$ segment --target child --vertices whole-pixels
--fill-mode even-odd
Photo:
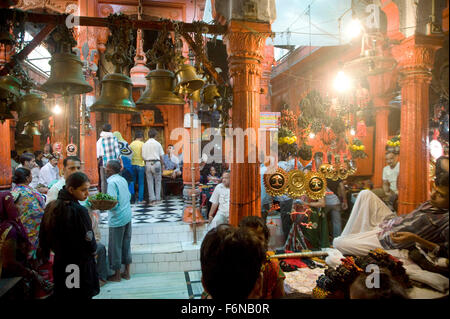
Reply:
[[[69,176],[65,185],[58,195],[58,199],[50,203],[45,210],[39,236],[43,257],[48,258],[51,249],[55,254],[53,267],[54,277],[54,298],[81,299],[89,299],[99,293],[99,281],[96,269],[95,256],[97,246],[90,218],[87,209],[80,205],[78,201],[86,201],[90,184],[88,177],[83,172],[76,172]]]
[[[261,217],[255,216],[246,216],[239,222],[239,227],[252,232],[260,241],[263,245],[266,252],[266,260],[264,264],[263,277],[263,288],[262,299],[276,299],[281,298],[285,295],[284,288],[284,282],[285,276],[278,263],[278,261],[269,258],[270,253],[267,252],[270,234],[269,230]]]

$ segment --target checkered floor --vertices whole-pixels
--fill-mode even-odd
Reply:
[[[183,201],[181,197],[177,196],[167,197],[161,204],[153,206],[145,205],[132,204],[132,211],[133,215],[132,222],[133,225],[146,224],[166,222],[177,222],[182,220],[183,208]],[[107,224],[107,218],[108,214],[106,211],[101,213],[101,219],[100,224]]]

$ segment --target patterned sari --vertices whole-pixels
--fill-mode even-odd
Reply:
[[[20,215],[20,220],[24,226],[31,244],[32,245],[29,257],[36,260],[36,252],[38,245],[39,238],[38,240],[40,226],[43,214],[44,214],[45,201],[42,195],[27,185],[17,185],[11,193],[16,201],[15,203]]]

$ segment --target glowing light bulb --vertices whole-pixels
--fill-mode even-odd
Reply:
[[[350,130],[350,134],[353,136],[355,136],[356,133],[354,129],[353,128]]]
[[[438,158],[443,155],[443,149],[442,145],[439,141],[435,139],[430,142],[430,153],[432,157],[436,160]]]
[[[334,81],[334,87],[337,91],[342,92],[348,91],[352,86],[352,82],[351,78],[346,75],[343,71],[339,71]]]
[[[361,23],[358,19],[352,19],[347,28],[347,29],[346,33],[349,38],[352,39],[357,37],[362,33],[363,27]]]
[[[56,115],[58,115],[62,113],[62,111],[61,107],[57,104],[53,107],[52,112]]]
[[[309,138],[314,139],[315,138],[315,134],[311,132],[309,135]]]

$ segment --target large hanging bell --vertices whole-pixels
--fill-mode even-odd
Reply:
[[[189,97],[192,101],[200,103],[201,101],[201,89],[200,89],[198,90],[197,90],[193,92],[189,95]]]
[[[175,78],[174,74],[168,70],[158,68],[150,72],[146,77],[147,81],[147,85],[146,89],[136,103],[139,109],[145,109],[146,106],[155,105],[184,105],[185,101],[173,93],[174,88],[175,84],[174,82]]]
[[[49,118],[52,114],[48,106],[44,104],[43,98],[39,95],[34,93],[28,93],[22,97],[17,103],[19,113],[19,117],[21,121],[27,122],[32,121],[37,121]]]
[[[215,104],[216,99],[221,97],[218,91],[218,90],[217,86],[213,84],[209,84],[204,87],[202,91],[202,103],[205,104],[210,105]]]
[[[127,114],[139,113],[139,110],[136,109],[136,105],[132,97],[132,80],[127,76],[120,73],[113,73],[105,75],[101,82],[102,86],[100,98],[91,106],[91,111]]]
[[[0,98],[2,99],[6,99],[11,94],[17,97],[20,96],[20,88],[21,82],[16,78],[12,76],[9,75],[0,77]]]
[[[182,64],[175,74],[177,82],[177,86],[176,91],[178,92],[182,91],[187,93],[191,93],[202,88],[204,82],[202,79],[198,78],[194,66],[187,64]]]
[[[42,86],[42,90],[63,95],[71,95],[87,93],[92,91],[93,89],[85,79],[82,68],[82,62],[77,55],[69,53],[58,53],[53,55],[49,63],[51,66],[51,73],[49,78]]]
[[[0,101],[0,121],[2,121],[2,122],[7,119],[14,119],[14,117],[11,113],[10,111],[13,110],[9,107],[8,107],[7,103],[4,99],[3,101]]]
[[[33,136],[34,135],[41,135],[41,133],[39,131],[37,124],[32,122],[27,122],[24,127],[24,130],[20,133],[23,135]]]

